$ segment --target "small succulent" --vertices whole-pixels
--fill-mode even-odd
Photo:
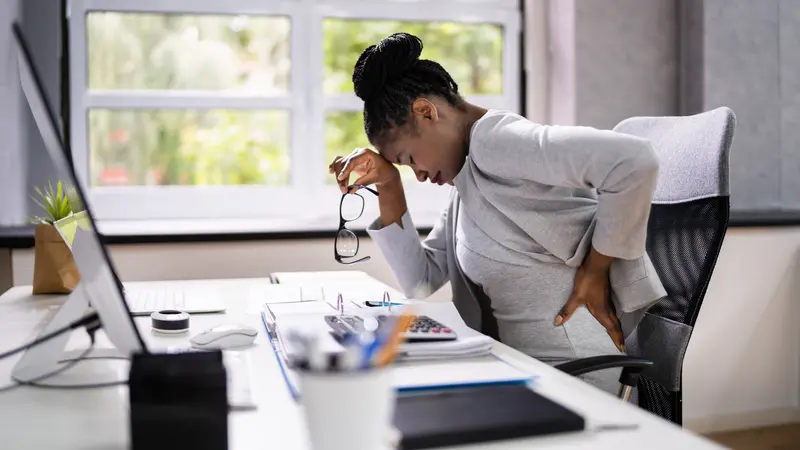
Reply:
[[[73,206],[70,194],[75,195],[65,188],[63,183],[59,181],[54,189],[52,183],[48,183],[48,187],[44,192],[38,187],[34,187],[38,197],[32,197],[33,201],[46,212],[45,217],[36,216],[30,219],[33,224],[52,224],[73,214]],[[77,200],[77,196],[72,197]]]

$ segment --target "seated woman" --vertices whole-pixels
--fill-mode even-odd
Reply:
[[[665,294],[645,252],[646,227],[658,172],[658,162],[650,143],[642,138],[587,127],[538,125],[508,111],[488,110],[464,101],[449,73],[436,62],[419,59],[423,43],[415,36],[398,32],[365,49],[356,63],[352,78],[356,94],[364,101],[364,125],[367,137],[376,150],[356,149],[348,156],[335,158],[329,169],[336,174],[342,193],[347,191],[352,174],[358,177],[353,184],[374,185],[379,193],[380,218],[367,229],[380,248],[407,297],[424,299],[450,280],[455,305],[467,324],[551,365],[582,357],[624,352],[624,337],[635,327],[645,310]],[[419,182],[454,185],[451,201],[426,239],[421,243],[408,211],[400,175],[393,163],[411,166]],[[588,381],[605,390],[616,393],[619,369],[586,375]]]

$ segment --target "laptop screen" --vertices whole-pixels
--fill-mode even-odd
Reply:
[[[76,217],[71,217],[59,223],[59,231],[73,250],[73,254],[81,276],[81,293],[88,295],[90,304],[97,310],[104,329],[109,338],[119,350],[126,352],[146,351],[145,345],[135,326],[123,294],[123,289],[112,263],[98,233],[90,203],[67,158],[69,145],[59,130],[58,121],[42,87],[41,79],[34,65],[28,46],[18,23],[14,23],[12,27],[18,54],[18,67],[21,85],[36,124],[45,144],[47,154],[56,170],[57,178],[50,183],[56,190],[60,181],[63,192],[67,193],[76,209],[82,209]],[[73,245],[72,238],[81,240],[80,253]]]

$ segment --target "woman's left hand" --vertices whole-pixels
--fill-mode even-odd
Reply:
[[[620,351],[625,352],[624,337],[610,294],[609,268],[613,258],[601,255],[593,247],[586,259],[577,271],[572,293],[569,299],[559,312],[554,324],[558,326],[566,322],[578,307],[585,305],[588,310],[606,329],[614,343]]]

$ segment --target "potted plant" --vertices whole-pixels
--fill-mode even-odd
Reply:
[[[32,217],[31,222],[36,225],[34,237],[35,241],[33,288],[33,294],[66,294],[71,292],[80,280],[80,275],[70,250],[56,226],[57,222],[64,220],[83,209],[74,192],[66,189],[63,182],[59,181],[54,188],[51,182],[44,192],[38,187],[34,188],[37,196],[31,198],[42,210],[45,215]]]

